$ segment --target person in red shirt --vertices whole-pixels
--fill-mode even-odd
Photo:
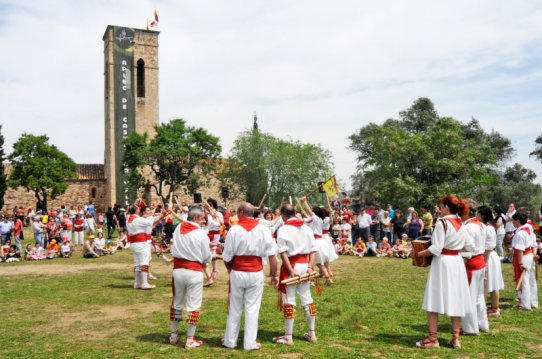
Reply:
[[[75,220],[73,225],[74,229],[74,242],[73,240],[74,247],[78,247],[79,244],[83,245],[84,243],[84,226],[85,222],[81,215],[81,214],[78,213]]]
[[[19,217],[15,217],[14,230],[14,234],[15,244],[17,247],[19,252],[22,253],[22,246],[21,241],[24,239],[22,230],[23,226],[23,222],[24,216],[17,216]]]

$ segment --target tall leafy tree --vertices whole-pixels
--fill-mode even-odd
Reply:
[[[261,131],[256,127],[251,130],[243,132],[237,137],[221,177],[239,185],[249,202],[259,204],[263,195],[267,193],[269,202],[274,205],[291,196],[301,196],[308,193],[317,183],[333,174],[333,167],[331,153],[319,145],[302,143],[298,141],[280,139]]]
[[[123,160],[129,169],[128,180],[130,186],[135,189],[139,189],[152,187],[165,203],[171,193],[181,189],[192,194],[208,181],[208,175],[214,172],[221,149],[219,138],[209,134],[204,128],[188,126],[183,119],[175,119],[167,123],[161,124],[155,127],[157,135],[149,141],[147,134],[132,133],[124,142],[126,148]]]
[[[53,199],[65,192],[67,188],[66,180],[75,178],[77,167],[74,161],[67,155],[61,151],[54,145],[48,143],[49,139],[46,135],[38,136],[24,133],[13,146],[13,152],[7,157],[12,165],[12,170],[9,176],[8,185],[13,188],[23,187],[30,191],[34,192],[37,201],[36,208],[44,210],[47,210],[47,203],[48,199]]]
[[[494,181],[491,170],[513,154],[513,150],[509,140],[496,132],[485,132],[474,118],[466,124],[449,117],[440,117],[429,99],[420,97],[408,110],[400,112],[399,119],[389,119],[382,124],[371,123],[363,127],[350,136],[350,148],[357,153],[358,175],[362,174],[372,195],[379,197],[382,201],[393,203],[400,206],[420,205],[432,203],[443,193],[454,193],[466,196],[474,196],[479,193],[482,187]]]
[[[535,150],[529,154],[532,156],[536,158],[540,161],[542,162],[542,135],[539,135],[535,140]]]
[[[4,202],[4,198],[7,187],[6,177],[3,164],[5,159],[4,144],[4,135],[3,137],[1,130],[2,130],[2,126],[0,123],[0,209],[3,208]]]

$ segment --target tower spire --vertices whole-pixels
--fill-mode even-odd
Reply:
[[[254,130],[258,130],[257,117],[257,115],[255,111],[254,113],[254,119],[253,128]]]

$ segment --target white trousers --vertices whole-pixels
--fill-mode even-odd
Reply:
[[[473,271],[471,282],[469,286],[470,296],[473,312],[465,315],[462,319],[462,327],[465,333],[471,333],[469,334],[479,333],[480,330],[489,330],[489,325],[487,315],[487,311],[484,292],[485,287],[484,284],[484,280],[486,269],[485,267],[484,269]]]
[[[74,234],[74,245],[79,245],[79,244],[83,245],[84,241],[84,231],[79,232],[75,231]]]
[[[134,266],[136,267],[136,271],[143,265],[149,265],[151,258],[151,248],[149,242],[137,242],[135,243],[131,243],[130,249],[133,255],[134,259]]]
[[[282,298],[283,304],[289,304],[295,306],[296,304],[295,294],[297,293],[299,297],[302,306],[304,306],[313,303],[313,301],[310,290],[310,281],[306,281],[295,285],[290,285],[286,287],[286,294],[282,294]],[[308,269],[308,263],[297,263],[294,267],[294,272],[297,274],[303,274],[307,273]]]
[[[172,306],[174,310],[181,311],[186,303],[186,309],[187,313],[201,309],[203,289],[203,273],[199,271],[195,271],[183,268],[173,269],[172,279],[174,280],[172,284],[173,298]]]
[[[230,286],[228,313],[225,333],[224,338],[224,346],[231,348],[236,348],[243,306],[245,311],[244,342],[243,346],[245,350],[257,349],[257,345],[256,341],[258,328],[258,321],[262,295],[263,293],[264,275],[263,270],[258,272],[247,272],[232,270],[230,273],[229,287]]]
[[[520,295],[521,305],[527,309],[538,308],[538,297],[536,280],[535,275],[535,264],[533,258],[533,254],[528,254],[523,256],[523,261],[522,263],[526,271],[522,279],[521,290]]]

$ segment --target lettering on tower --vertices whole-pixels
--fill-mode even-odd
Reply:
[[[114,41],[114,89],[115,95],[114,99],[115,153],[115,159],[116,197],[118,202],[126,206],[135,201],[135,193],[129,190],[126,178],[129,172],[128,168],[124,166],[123,159],[125,148],[123,142],[135,129],[135,90],[133,85],[134,81],[134,29],[122,27],[113,27]]]

